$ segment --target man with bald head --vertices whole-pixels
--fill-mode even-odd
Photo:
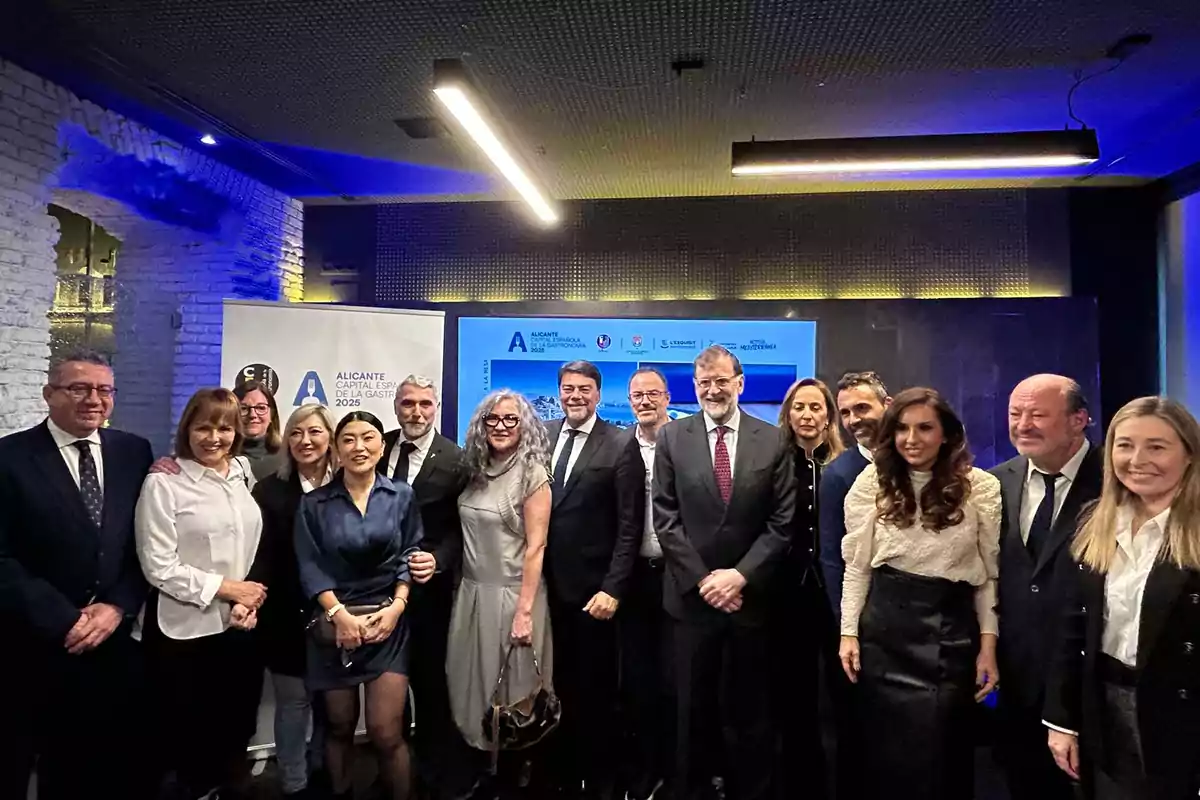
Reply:
[[[1014,798],[1072,798],[1072,789],[1064,773],[1057,769],[1048,749],[1046,727],[1041,723],[1045,676],[1049,669],[1054,637],[1065,596],[1067,562],[1056,557],[1075,534],[1077,518],[1082,508],[1100,494],[1103,474],[1102,449],[1091,447],[1085,433],[1091,417],[1079,384],[1064,376],[1041,374],[1022,380],[1011,393],[1008,410],[1010,438],[1019,455],[991,470],[1001,483],[1003,504],[999,577],[999,606],[1000,736],[997,750]]]

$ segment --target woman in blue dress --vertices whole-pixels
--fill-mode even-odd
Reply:
[[[380,773],[394,800],[407,799],[409,788],[409,754],[402,732],[407,689],[407,628],[405,617],[411,578],[408,561],[422,538],[421,516],[411,488],[375,473],[382,452],[384,431],[380,420],[368,412],[354,411],[342,418],[333,435],[341,467],[331,482],[303,496],[296,520],[295,540],[302,587],[317,604],[308,642],[306,680],[311,691],[324,693],[327,711],[326,761],[335,798],[351,798],[353,742],[359,711],[359,685],[365,685],[367,731],[378,755]]]

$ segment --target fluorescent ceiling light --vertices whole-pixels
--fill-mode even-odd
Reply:
[[[1059,168],[1086,165],[1098,160],[1099,150],[1094,130],[1065,130],[1059,131],[874,138],[751,142],[734,142],[732,153],[732,175],[740,176],[794,175],[948,170],[984,170],[1030,168]]]
[[[485,154],[531,208],[539,219],[546,223],[558,222],[559,216],[526,173],[517,163],[478,110],[478,105],[460,62],[454,61],[437,61],[435,65],[435,84],[434,93]]]

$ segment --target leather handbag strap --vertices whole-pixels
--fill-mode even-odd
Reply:
[[[492,705],[499,708],[500,693],[505,684],[511,664],[512,656],[518,645],[510,644],[507,648],[491,698]],[[537,682],[531,694],[535,693],[543,687],[543,677],[536,651],[537,650],[530,645]]]

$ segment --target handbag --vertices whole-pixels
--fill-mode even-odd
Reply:
[[[558,726],[561,715],[560,699],[545,685],[536,652],[533,650],[533,662],[537,678],[536,684],[526,697],[504,705],[500,705],[501,694],[506,685],[515,645],[509,644],[490,703],[483,716],[483,731],[492,748],[492,768],[494,773],[500,750],[518,750],[528,748],[538,743]]]
[[[318,608],[307,626],[317,644],[331,647],[337,645],[337,635],[335,622],[328,618],[323,609]],[[373,604],[371,605],[350,605],[344,606],[344,610],[353,616],[360,617],[368,616],[386,608],[389,604]]]

